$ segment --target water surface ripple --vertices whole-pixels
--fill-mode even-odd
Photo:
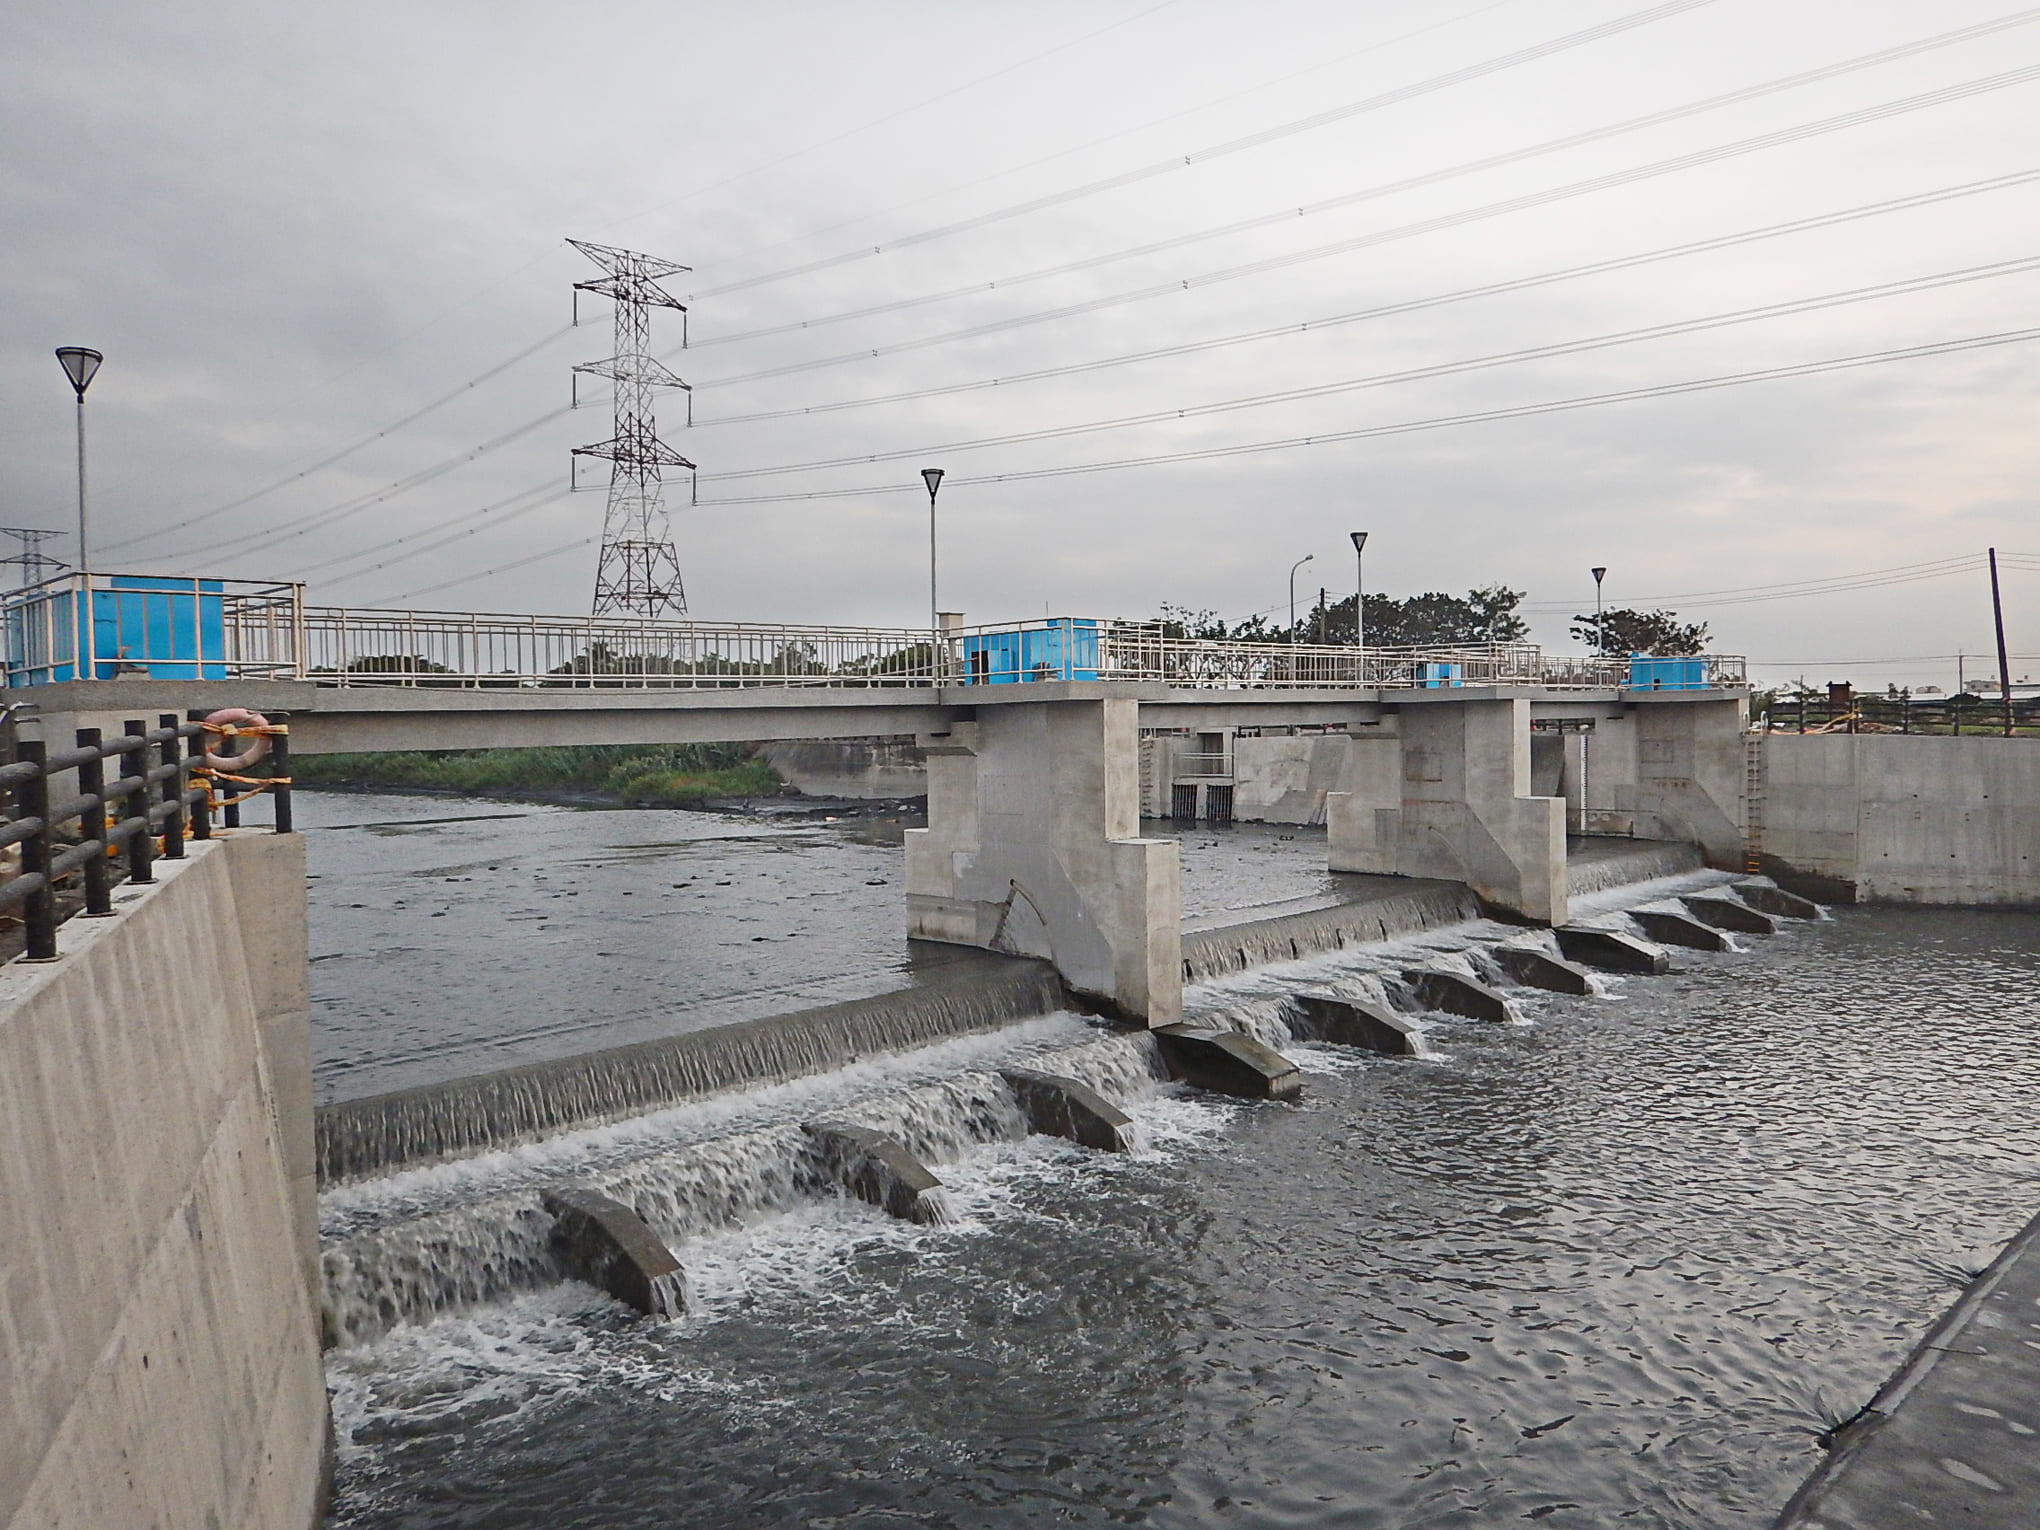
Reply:
[[[1640,1526],[1700,1530],[1765,1526],[1817,1458],[1816,1431],[1862,1404],[1991,1251],[2040,1204],[2038,940],[2030,916],[1855,910],[1721,956],[1682,953],[1674,976],[1618,982],[1607,999],[1525,999],[1530,1026],[1438,1025],[1436,1061],[1387,1063],[1314,1047],[1302,1106],[1246,1106],[1165,1094],[1136,1106],[1153,1148],[1134,1160],[1093,1157],[1042,1139],[988,1145],[943,1168],[964,1219],[951,1229],[907,1229],[856,1203],[827,1202],[683,1248],[703,1309],[677,1326],[641,1324],[572,1285],[396,1333],[331,1359],[343,1440],[338,1523],[351,1526],[1362,1526]]]

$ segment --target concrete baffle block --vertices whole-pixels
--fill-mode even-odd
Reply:
[[[819,1121],[803,1123],[803,1129],[815,1142],[830,1170],[852,1194],[900,1219],[923,1225],[948,1223],[954,1219],[939,1179],[895,1139],[875,1130],[842,1122]]]
[[[1295,1099],[1302,1091],[1302,1075],[1295,1065],[1273,1049],[1238,1031],[1217,1032],[1199,1031],[1181,1024],[1158,1028],[1155,1034],[1171,1076],[1195,1087],[1242,1098],[1280,1100]]]
[[[1568,959],[1608,971],[1645,975],[1662,975],[1670,970],[1670,958],[1664,951],[1646,942],[1619,932],[1596,928],[1562,927],[1553,932]]]
[[[678,1260],[637,1212],[611,1197],[581,1187],[543,1190],[541,1203],[554,1220],[551,1243],[570,1274],[606,1292],[646,1316],[675,1319],[684,1313],[688,1301],[685,1274]]]
[[[1535,947],[1504,945],[1494,948],[1492,956],[1512,981],[1520,985],[1577,996],[1589,996],[1595,992],[1592,976],[1586,969]]]
[[[1736,895],[1752,908],[1775,917],[1814,921],[1820,917],[1820,907],[1815,901],[1784,890],[1767,882],[1753,881],[1739,881],[1730,885]]]
[[[1686,915],[1668,910],[1634,909],[1627,914],[1650,939],[1657,942],[1710,952],[1721,952],[1733,949],[1732,943],[1725,934]]]
[[[1290,996],[1298,1013],[1291,1023],[1291,1030],[1302,1038],[1362,1049],[1393,1056],[1424,1056],[1420,1026],[1378,1004],[1328,995],[1301,993]]]
[[[920,739],[928,765],[929,825],[907,833],[907,911],[910,936],[1042,958],[1053,963],[1072,987],[1114,1014],[1159,1026],[1181,1015],[1182,970],[1180,873],[1176,841],[1139,838],[1137,702],[1115,699],[1003,703],[979,708],[978,719]]]
[[[1777,924],[1771,916],[1732,898],[1721,896],[1686,896],[1681,901],[1694,918],[1717,929],[1759,935],[1776,934]]]
[[[1130,1152],[1136,1143],[1132,1119],[1092,1089],[1076,1080],[1018,1067],[1001,1069],[1001,1076],[1012,1089],[1033,1132],[1064,1138],[1097,1151]]]
[[[1408,969],[1402,974],[1420,1004],[1429,1009],[1497,1023],[1512,1023],[1518,1018],[1505,996],[1473,977],[1444,968]]]

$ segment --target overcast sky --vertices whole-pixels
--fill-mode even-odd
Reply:
[[[1985,546],[2020,553],[2005,581],[2015,672],[2040,673],[2040,344],[2019,341],[1555,412],[1383,433],[1388,428],[2040,328],[2040,268],[1951,275],[2040,256],[2040,178],[1916,200],[2039,167],[2040,13],[2022,23],[1839,72],[1831,67],[2018,15],[2001,0],[1794,0],[1163,3],[865,4],[116,4],[12,9],[0,58],[0,523],[75,529],[72,399],[50,349],[84,343],[108,355],[89,396],[95,568],[308,579],[316,602],[575,613],[588,607],[604,493],[565,495],[570,448],[611,434],[602,399],[566,415],[570,365],[609,354],[609,305],[590,299],[568,332],[570,285],[595,273],[567,236],[644,250],[695,268],[666,284],[692,312],[656,316],[657,348],[696,391],[662,400],[661,433],[702,472],[667,489],[692,610],[700,617],[897,624],[926,621],[926,503],[916,469],[941,464],[942,603],[980,621],[1055,613],[1146,616],[1163,603],[1285,616],[1291,562],[1302,602],[1353,588],[1349,529],[1368,529],[1367,587],[1391,595],[1501,583],[1529,592],[1537,636],[1557,648],[1605,564],[1609,604],[1669,604],[1775,675],[1951,683],[1954,653],[1991,645]],[[1480,296],[1464,292],[1905,199],[1916,205]],[[1952,573],[1781,600],[1680,598],[1958,560]],[[1811,300],[1822,306],[1580,350],[1578,341]],[[1339,386],[1543,346],[1565,351],[1447,375]],[[1187,416],[1002,444],[969,443],[1182,410]],[[1212,412],[1207,407],[1305,388],[1320,393]],[[1050,469],[1207,455],[1042,477]],[[1320,321],[1453,297],[1341,325]]]

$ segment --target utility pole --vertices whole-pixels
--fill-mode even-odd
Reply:
[[[2014,718],[2007,646],[2006,641],[1996,554],[1994,546],[1988,552],[2002,706],[2004,736],[2011,737],[2014,731]]]
[[[677,467],[694,471],[695,465],[659,439],[654,410],[654,389],[690,386],[650,355],[650,309],[661,306],[682,312],[684,338],[686,307],[656,285],[660,279],[691,269],[650,255],[569,239],[570,243],[603,270],[602,278],[574,284],[577,322],[579,291],[611,297],[614,307],[614,354],[607,360],[574,366],[573,372],[606,378],[614,384],[614,430],[610,440],[573,449],[572,456],[609,459],[612,469],[592,609],[594,614],[626,613],[648,618],[687,615],[686,598],[669,519],[663,501],[662,468]]]
[[[1320,646],[1328,644],[1328,615],[1327,590],[1322,586],[1320,590],[1319,613],[1319,627],[1318,638]]]

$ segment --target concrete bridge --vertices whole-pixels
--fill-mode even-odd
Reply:
[[[118,732],[126,720],[241,705],[289,718],[293,751],[331,753],[565,745],[769,741],[913,735],[928,757],[928,828],[908,832],[906,920],[912,936],[1051,959],[1074,987],[1122,1014],[1163,1025],[1181,1013],[1181,894],[1175,842],[1139,834],[1160,751],[1149,740],[1225,740],[1243,731],[1303,730],[1344,739],[1361,765],[1326,803],[1330,869],[1464,881],[1496,912],[1543,924],[1567,922],[1566,829],[1613,817],[1627,834],[1695,843],[1712,865],[1742,869],[1745,697],[1737,685],[1671,690],[1591,683],[1614,675],[1565,675],[1561,681],[1339,683],[1334,676],[1189,683],[1150,678],[854,683],[631,684],[627,679],[485,684],[438,669],[367,683],[275,678],[67,680],[10,691],[9,699],[31,701],[44,738],[67,742],[78,727]],[[1267,652],[1272,645],[1223,645],[1247,650],[1255,664],[1301,666],[1313,656]],[[1533,738],[1555,767],[1542,794],[1533,789]]]

